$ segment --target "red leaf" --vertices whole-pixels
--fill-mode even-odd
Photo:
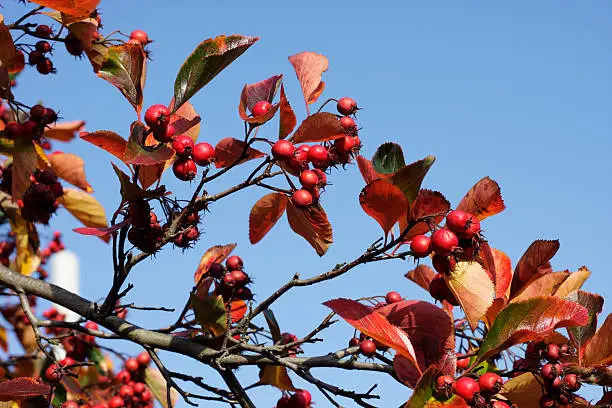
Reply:
[[[221,245],[214,246],[208,249],[201,258],[200,262],[196,271],[194,274],[194,280],[197,285],[203,275],[207,274],[210,267],[214,262],[220,263],[224,261],[229,255],[233,251],[237,244],[234,243],[221,246]]]
[[[340,298],[325,302],[324,305],[331,309],[348,323],[355,328],[366,335],[391,348],[411,361],[416,367],[417,363],[415,352],[408,336],[400,329],[392,324],[383,316],[375,311],[371,308],[353,300]]]
[[[312,52],[303,52],[289,57],[289,61],[293,66],[301,86],[305,102],[307,106],[315,102],[323,91],[324,84],[321,80],[323,72],[327,71],[329,63],[327,58],[323,55]]]
[[[362,189],[359,197],[359,201],[364,211],[378,222],[386,235],[405,212],[408,205],[408,203],[401,190],[386,180],[380,179],[372,182]]]
[[[435,161],[435,156],[428,156],[423,159],[405,166],[401,168],[390,176],[390,181],[400,189],[404,194],[407,200],[411,203],[414,201],[418,194],[423,180],[429,170]]]
[[[585,308],[575,303],[551,296],[543,296],[529,299],[521,302],[511,303],[499,312],[480,348],[478,358],[475,364],[516,344],[531,341],[539,341],[549,335],[557,328],[573,326],[581,326],[588,323],[588,313]]]
[[[316,251],[319,256],[323,256],[327,251],[333,240],[332,227],[328,220],[327,215],[321,206],[312,206],[305,208],[296,208],[291,201],[287,199],[287,217],[289,224],[293,231],[304,238]]]
[[[568,328],[568,334],[578,352],[578,360],[579,364],[582,364],[582,359],[586,346],[595,334],[597,330],[597,326],[598,316],[602,311],[604,300],[600,295],[578,290],[577,291],[571,292],[565,299],[581,305],[589,312],[589,321],[585,326],[579,327],[572,327]]]
[[[603,324],[595,334],[586,346],[584,353],[583,362],[584,366],[598,365],[609,366],[612,362],[612,341],[609,340],[612,339],[612,314],[609,314]]]
[[[329,141],[346,136],[338,118],[335,115],[328,112],[319,112],[308,117],[303,121],[290,139],[295,144],[307,142],[320,142]]]
[[[201,117],[196,112],[193,106],[190,102],[185,102],[177,111],[173,113],[170,119],[170,123],[174,126],[176,135],[180,135],[183,134],[189,136],[195,143],[199,137]],[[174,99],[172,99],[169,105],[169,110],[174,111]]]
[[[113,233],[119,230],[123,227],[130,224],[132,218],[125,218],[122,222],[106,228],[82,227],[72,229],[75,232],[84,235],[96,236],[102,238],[107,238]],[[109,240],[105,239],[107,242]]]
[[[126,140],[116,133],[111,131],[102,130],[89,133],[85,132],[81,133],[80,138],[99,147],[125,162],[125,152],[127,144]]]
[[[439,224],[444,218],[450,207],[450,203],[440,192],[424,189],[420,190],[411,207],[409,212],[410,216],[410,221],[414,222],[425,217],[433,217],[434,224]],[[411,228],[409,232],[404,239],[408,241],[417,235],[427,233],[429,230],[427,223],[421,222]],[[402,217],[400,220],[400,231],[404,231],[406,227],[406,218]]]
[[[74,17],[88,17],[96,8],[100,2],[100,0],[32,0],[32,2],[43,6],[51,8]]]
[[[282,81],[282,74],[280,74],[254,84],[245,85],[242,92],[239,105],[239,115],[241,119],[249,123],[260,125],[270,120],[279,108],[278,104],[273,106],[266,114],[256,117],[249,116],[246,110],[251,111],[256,103],[260,101],[266,101],[272,104],[277,91]]]
[[[17,52],[17,50],[14,44],[13,39],[8,28],[4,23],[4,17],[0,15],[0,59],[3,67],[7,68],[11,71],[21,66],[22,68],[24,58],[22,53]],[[10,96],[10,85],[4,85],[1,90],[3,95],[2,97],[6,97]],[[8,76],[8,72],[4,71],[5,75]],[[6,95],[5,92],[9,92]]]
[[[280,99],[279,105],[280,105],[279,111],[280,109],[279,117],[280,115],[279,128],[279,139],[284,139],[292,132],[295,127],[297,123],[296,115],[291,107],[284,90],[284,86],[285,85],[281,84]]]
[[[515,269],[511,286],[510,297],[512,297],[530,280],[535,277],[536,274],[541,275],[552,271],[549,262],[559,249],[559,240],[553,240],[548,241],[544,240],[536,240],[530,245],[517,264]]]
[[[495,286],[496,298],[501,298],[505,297],[512,281],[513,272],[510,258],[503,252],[492,247],[491,250],[495,267]]]
[[[399,354],[395,354],[393,361],[393,367],[396,375],[400,382],[409,387],[414,389],[422,375],[419,372],[413,363],[407,358]]]
[[[240,321],[245,315],[247,311],[247,305],[244,300],[237,299],[239,300],[234,300],[231,302],[230,313],[231,318],[233,323]]]
[[[0,401],[6,401],[21,400],[46,395],[50,395],[51,391],[51,386],[43,382],[39,378],[25,377],[20,377],[8,381],[0,382]]]
[[[265,156],[265,153],[247,146],[245,142],[237,139],[227,137],[218,142],[215,148],[215,164],[217,168],[226,167],[235,164],[239,159],[238,165],[247,161]]]
[[[376,172],[371,161],[360,155],[359,154],[356,158],[357,163],[361,174],[365,181],[367,185],[368,184],[377,179],[385,178],[384,176]]]
[[[30,175],[36,170],[38,162],[38,157],[33,145],[32,141],[26,140],[20,138],[15,141],[15,148],[13,156],[12,177],[12,196],[14,200],[22,199],[24,193],[31,184]]]
[[[47,157],[56,176],[81,189],[87,192],[93,192],[93,189],[86,179],[84,167],[85,164],[83,159],[77,155],[59,152],[55,152]]]
[[[505,205],[501,196],[500,189],[497,183],[487,176],[476,183],[468,192],[461,201],[457,207],[458,209],[472,214],[481,220],[501,212],[505,209]]]
[[[287,205],[287,195],[280,193],[270,193],[259,200],[255,203],[251,210],[249,218],[249,237],[251,244],[255,244],[261,240],[272,228],[284,213]]]
[[[136,121],[131,124],[130,129],[130,137],[127,143],[126,149],[124,153],[126,163],[136,165],[154,165],[166,162],[169,159],[174,156],[174,151],[165,144],[160,144],[156,146],[148,146],[144,143],[146,127],[143,123]]]
[[[404,276],[414,282],[427,291],[429,290],[429,285],[436,273],[432,268],[426,265],[420,264],[414,269],[410,271]]]

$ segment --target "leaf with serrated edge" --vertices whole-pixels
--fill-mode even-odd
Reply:
[[[549,262],[559,249],[559,240],[536,240],[530,245],[516,265],[511,286],[510,295],[512,297],[530,280],[537,274],[549,273],[550,267]]]
[[[241,94],[240,102],[238,108],[240,118],[246,122],[255,125],[260,125],[270,120],[276,113],[280,107],[280,104],[273,104],[271,108],[265,114],[257,116],[250,116],[247,111],[251,111],[257,102],[261,101],[265,101],[272,104],[279,87],[282,82],[282,74],[280,74],[254,84],[245,85]]]
[[[597,365],[601,365],[606,366],[612,364],[612,341],[609,340],[612,339],[612,314],[609,314],[603,324],[587,344],[584,351],[583,364],[584,366]]]
[[[22,400],[45,395],[49,395],[51,392],[51,386],[39,379],[30,377],[20,377],[8,381],[0,382],[0,401],[9,401]]]
[[[310,142],[321,142],[334,140],[346,136],[338,118],[336,115],[326,112],[320,112],[309,116],[303,121],[290,139],[295,144]]]
[[[127,141],[115,132],[103,130],[87,133],[81,133],[80,138],[99,147],[104,150],[110,153],[122,161],[126,161],[125,154]]]
[[[399,223],[400,233],[407,229],[408,221],[415,222],[423,219],[427,217],[432,217],[434,223],[439,224],[444,218],[450,207],[450,202],[446,199],[442,193],[425,189],[421,189],[418,193],[415,199],[405,217],[399,218]],[[409,230],[404,239],[407,242],[417,235],[421,234],[425,234],[429,232],[429,225],[425,222],[418,222]]]
[[[86,179],[85,171],[84,169],[85,163],[83,159],[77,155],[60,152],[56,152],[48,156],[51,167],[56,176],[81,189],[89,193],[93,192],[93,189]]]
[[[323,90],[325,85],[321,80],[323,72],[327,71],[329,64],[328,59],[323,55],[307,51],[289,57],[289,61],[293,66],[301,86],[305,102],[308,110],[308,105],[316,102]]]
[[[483,317],[493,301],[494,297],[494,286],[489,276],[482,266],[476,262],[458,262],[449,275],[444,275],[444,279],[465,313],[470,325],[474,331],[477,326],[479,320]]]
[[[522,288],[522,290],[511,299],[511,302],[518,302],[539,296],[552,296],[560,286],[570,275],[568,272],[552,272],[532,280]]]
[[[592,293],[577,290],[568,294],[565,299],[581,305],[588,311],[589,317],[588,323],[584,326],[572,327],[567,328],[568,333],[578,353],[578,360],[581,365],[585,347],[596,332],[597,328],[598,316],[602,311],[604,301],[603,297]]]
[[[287,137],[294,129],[297,123],[296,116],[286,96],[283,83],[281,86],[280,94],[279,111],[279,139],[283,139]]]
[[[405,163],[403,151],[400,145],[396,143],[388,142],[378,147],[371,161],[376,172],[383,174],[392,174],[405,166]]]
[[[251,244],[255,244],[261,240],[269,232],[284,213],[286,209],[287,201],[287,196],[282,193],[270,193],[257,201],[252,208],[249,217],[249,239]]]
[[[215,336],[221,336],[227,331],[227,317],[225,305],[221,295],[209,295],[205,294],[204,297],[200,297],[192,293],[190,296],[190,304],[194,311],[197,322],[204,328],[211,332]]]
[[[475,184],[468,192],[457,206],[458,210],[464,211],[474,215],[480,220],[499,213],[505,209],[505,205],[501,196],[499,185],[493,180],[488,177],[484,177]]]
[[[117,88],[123,94],[139,115],[142,108],[144,83],[146,76],[146,55],[141,45],[125,43],[121,45],[112,45],[108,50],[97,73],[99,77],[107,81]]]
[[[217,168],[226,167],[232,165],[241,164],[247,161],[263,157],[266,154],[247,145],[244,141],[229,137],[219,141],[215,147],[215,165]]]
[[[372,182],[363,188],[359,196],[359,201],[364,212],[377,221],[386,235],[405,212],[408,205],[408,203],[401,190],[386,180],[380,179]]]
[[[315,250],[319,256],[323,256],[327,251],[329,247],[333,242],[333,236],[332,227],[328,220],[327,215],[322,207],[312,205],[306,208],[298,208],[289,200],[287,200],[287,207],[286,211],[287,219],[292,230],[296,233],[304,238]]]

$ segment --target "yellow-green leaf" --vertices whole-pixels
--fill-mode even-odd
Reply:
[[[68,188],[64,188],[64,193],[60,201],[63,206],[76,218],[86,226],[89,227],[103,228],[108,226],[107,220],[104,208],[102,206],[92,195],[79,190]]]

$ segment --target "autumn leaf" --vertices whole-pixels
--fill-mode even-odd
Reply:
[[[203,276],[207,274],[210,267],[213,263],[222,263],[229,255],[235,248],[238,244],[232,243],[233,244],[221,245],[213,246],[206,251],[201,258],[197,269],[194,275],[194,279],[195,285],[199,283]]]
[[[227,317],[225,305],[222,296],[213,294],[209,295],[206,294],[201,297],[191,293],[190,296],[190,304],[194,311],[197,322],[205,329],[209,331],[215,336],[220,336],[224,334],[227,329]]]
[[[101,228],[105,228],[108,226],[105,211],[101,204],[91,195],[75,189],[68,188],[64,188],[63,196],[60,198],[60,202],[70,213],[87,227]]]
[[[612,341],[609,340],[612,338],[612,314],[609,314],[603,324],[587,344],[584,350],[583,361],[583,366],[601,365],[606,366],[612,364]]]
[[[65,142],[67,142],[75,138],[76,132],[80,132],[84,129],[85,121],[80,120],[78,121],[63,122],[55,123],[50,125],[45,128],[44,133],[45,138]]]
[[[197,141],[200,131],[200,127],[201,118],[197,113],[191,103],[186,102],[177,110],[172,115],[169,123],[174,126],[176,135],[187,135],[195,142]],[[172,99],[169,105],[169,110],[174,111],[174,99]]]
[[[525,252],[517,264],[513,276],[510,293],[511,298],[531,279],[537,274],[544,274],[552,271],[549,262],[559,249],[559,240],[535,240]]]
[[[405,276],[405,277],[414,282],[421,287],[427,291],[429,291],[429,285],[436,273],[432,268],[428,266],[423,264],[419,264],[415,269],[409,271]]]
[[[228,36],[222,35],[215,38],[208,39],[198,45],[191,55],[188,57],[179,70],[174,85],[174,93],[175,105],[174,110],[178,109],[196,93],[207,84],[225,68],[242,54],[260,38],[256,37],[250,37],[239,35],[232,35]]]
[[[100,148],[110,153],[122,161],[126,161],[125,154],[127,141],[115,132],[105,130],[95,131],[96,132],[81,133],[80,138],[99,147]]]
[[[491,251],[495,267],[495,294],[496,298],[505,298],[511,283],[513,274],[511,262],[510,258],[503,252],[491,247]]]
[[[478,356],[477,363],[516,344],[531,341],[538,341],[549,335],[557,328],[586,325],[588,321],[588,311],[583,307],[573,302],[550,296],[536,297],[523,301],[509,304],[499,312],[480,348]]]
[[[283,139],[287,137],[294,129],[297,123],[296,116],[286,96],[283,84],[281,84],[280,94],[279,111],[280,120],[279,121],[279,139]]]
[[[435,388],[435,381],[439,375],[439,370],[435,367],[429,367],[423,374],[418,382],[410,399],[405,406],[407,408],[424,408],[433,395]]]
[[[2,326],[0,326],[0,347],[4,352],[8,352],[8,337],[6,328]]]
[[[86,179],[83,159],[76,155],[62,152],[56,152],[48,156],[51,167],[56,176],[85,191],[91,193],[93,189]]]
[[[312,205],[306,208],[298,208],[289,200],[287,200],[287,208],[286,212],[288,221],[290,226],[293,231],[304,238],[315,250],[319,256],[323,256],[327,251],[329,247],[333,242],[333,238],[332,227],[328,220],[327,215],[321,206],[317,205]]]
[[[458,262],[449,275],[444,275],[444,279],[465,313],[470,325],[473,331],[477,326],[479,321],[485,314],[487,310],[492,304],[494,297],[494,286],[489,276],[482,266],[476,262]]]
[[[282,193],[270,193],[257,201],[252,208],[249,217],[249,239],[252,244],[256,244],[269,232],[284,213],[287,205],[287,196]]]
[[[137,121],[138,122],[133,122],[130,128],[130,137],[127,143],[124,155],[125,155],[125,162],[134,165],[154,165],[163,163],[174,156],[174,151],[165,144],[161,143],[156,146],[147,146],[143,144],[146,128],[144,124]]]
[[[597,328],[598,316],[602,311],[604,301],[603,297],[592,293],[577,290],[564,297],[567,300],[578,304],[584,307],[588,312],[588,323],[583,326],[569,327],[567,328],[569,336],[577,350],[579,363],[581,363],[585,348],[588,343],[596,332]]]
[[[121,45],[114,45],[109,47],[105,57],[97,73],[99,77],[109,82],[118,89],[123,94],[139,115],[142,108],[143,98],[143,93],[146,77],[146,55],[141,45],[125,43]]]
[[[386,180],[380,179],[372,182],[363,188],[359,196],[359,201],[364,212],[377,221],[382,228],[386,236],[401,216],[405,214],[408,203],[401,190]]]
[[[527,372],[510,379],[504,384],[500,392],[504,397],[511,401],[517,406],[523,408],[539,408],[540,406],[539,401],[543,394],[542,386],[538,378],[532,372]]]
[[[569,275],[557,289],[554,294],[558,297],[565,298],[571,293],[581,288],[584,283],[592,273],[584,266],[577,271],[569,274]]]
[[[30,176],[36,170],[38,162],[38,157],[34,148],[32,141],[21,138],[16,140],[13,157],[12,176],[12,196],[15,201],[23,198],[23,195],[31,183]]]
[[[109,227],[98,228],[90,227],[84,227],[74,228],[73,231],[80,234],[84,235],[95,236],[102,238],[108,242],[108,238],[115,232],[119,231],[123,227],[131,224],[131,218],[125,218],[122,222]]]
[[[240,102],[238,107],[239,115],[242,120],[255,125],[260,125],[270,120],[278,110],[280,106],[279,104],[273,105],[269,111],[262,115],[258,116],[249,116],[247,110],[252,112],[252,110],[256,103],[260,101],[265,101],[272,104],[279,87],[282,82],[282,74],[280,74],[254,84],[245,85],[241,94]]]
[[[0,66],[8,68],[9,72],[15,65],[21,65],[20,61],[23,57],[18,52],[14,44],[12,37],[8,28],[4,23],[4,18],[0,13]]]
[[[458,205],[456,209],[467,212],[475,216],[480,220],[499,213],[505,209],[505,205],[501,196],[500,189],[497,183],[487,176],[480,180],[471,188]]]
[[[97,7],[101,0],[32,0],[32,2],[43,6],[51,8],[74,17],[88,17]]]
[[[328,60],[324,55],[306,51],[289,57],[289,60],[295,71],[301,86],[304,99],[308,110],[308,106],[316,101],[325,87],[325,83],[321,81],[323,72],[327,71],[329,65]]]
[[[403,151],[400,145],[396,143],[388,142],[378,147],[372,159],[373,168],[377,172],[383,174],[392,174],[405,166],[405,163]]]
[[[269,328],[270,334],[274,343],[276,343],[281,340],[281,335],[280,326],[272,310],[270,309],[265,309],[263,312],[265,318]]]
[[[215,165],[217,168],[226,167],[232,165],[240,164],[253,159],[264,157],[265,153],[250,147],[243,141],[229,137],[219,141],[215,147]]]
[[[552,272],[533,279],[524,286],[511,300],[511,302],[518,302],[530,299],[530,298],[540,296],[552,296],[560,286],[569,276],[569,272]]]
[[[163,408],[170,408],[175,407],[179,397],[179,393],[175,388],[171,387],[170,392],[171,407],[168,407],[167,400],[167,394],[168,390],[167,383],[164,377],[157,368],[147,367],[144,372],[144,381],[155,398]]]
[[[336,115],[326,112],[320,112],[309,116],[303,121],[290,139],[295,144],[310,142],[321,142],[334,140],[346,136],[338,118]]]
[[[331,309],[348,323],[362,333],[391,348],[411,361],[414,365],[418,367],[415,351],[407,335],[399,328],[393,325],[382,315],[371,308],[353,300],[340,298],[324,302],[324,305]]]
[[[384,178],[380,174],[375,171],[372,162],[359,154],[356,158],[357,163],[361,174],[365,181],[367,185],[368,184],[377,179]]]
[[[239,321],[246,315],[247,309],[247,305],[245,301],[240,299],[236,299],[231,302],[230,307],[230,314],[231,320],[234,324]]]
[[[412,203],[416,198],[421,186],[423,179],[435,161],[435,156],[427,156],[426,158],[410,164],[401,168],[390,176],[390,181],[400,189],[404,194],[409,203]]]
[[[405,217],[399,218],[399,224],[400,232],[403,232],[407,227],[407,222],[409,221],[415,224],[407,233],[403,240],[408,241],[417,235],[429,232],[429,227],[427,223],[423,222],[416,222],[430,217],[435,224],[439,224],[444,218],[450,207],[450,202],[446,199],[442,193],[425,189],[421,189],[418,193],[415,199]]]
[[[51,386],[38,378],[26,377],[20,377],[10,380],[0,382],[0,401],[9,401],[22,400],[45,395],[50,395],[52,390]]]
[[[281,390],[286,391],[294,391],[296,390],[287,372],[286,367],[270,365],[266,365],[261,368],[259,374],[260,381],[257,383],[267,385],[271,385]]]
[[[41,262],[38,252],[40,242],[37,230],[34,223],[24,220],[20,213],[14,207],[5,205],[4,204],[3,209],[9,219],[11,230],[15,235],[16,256],[15,259],[15,270],[20,273],[28,276],[37,270]]]

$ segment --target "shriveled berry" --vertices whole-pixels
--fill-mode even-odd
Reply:
[[[321,145],[314,145],[310,147],[307,153],[307,160],[312,163],[315,164],[323,163],[327,161],[329,157],[329,151],[325,146]]]
[[[141,352],[137,357],[136,359],[140,367],[143,368],[147,367],[150,364],[151,358],[148,352]]]
[[[169,109],[164,105],[160,104],[156,104],[151,106],[146,110],[145,115],[145,123],[153,129],[157,128],[164,127],[169,123],[171,113]]]
[[[345,116],[353,114],[358,109],[357,104],[355,100],[349,97],[343,97],[338,100],[337,105],[337,109],[340,114]]]
[[[196,164],[200,166],[207,166],[214,161],[215,155],[215,149],[211,144],[204,142],[195,144],[193,148],[192,157]]]
[[[388,292],[385,297],[386,303],[389,304],[396,303],[402,301],[402,297],[398,292],[392,291],[390,292]]]
[[[256,103],[255,104],[252,109],[252,114],[254,117],[258,117],[264,115],[269,112],[272,106],[269,101],[261,100]]]
[[[294,192],[291,197],[293,204],[297,207],[304,208],[310,206],[313,202],[313,197],[311,193],[307,190],[303,189],[299,189]]]
[[[242,270],[242,269],[244,265],[242,258],[236,255],[231,255],[233,256],[228,257],[226,261],[226,266],[228,270]]]
[[[370,357],[374,356],[376,352],[376,345],[374,341],[369,339],[368,339],[361,341],[359,345],[361,354],[366,355],[364,356]]]
[[[499,392],[499,391],[503,385],[503,379],[498,374],[491,372],[487,372],[480,376],[478,383],[481,390],[484,394],[493,395]]]
[[[318,186],[319,180],[318,174],[311,170],[305,170],[300,173],[300,175],[299,180],[301,185],[307,190],[311,190]]]
[[[133,40],[138,41],[140,44],[145,45],[150,42],[149,41],[148,35],[145,31],[139,29],[132,31],[130,35],[130,39]]]
[[[192,138],[186,135],[180,135],[175,137],[172,143],[172,147],[175,151],[178,156],[183,158],[188,157],[193,153],[194,143]]]
[[[295,149],[294,145],[290,141],[284,140],[279,140],[273,145],[272,150],[272,154],[275,159],[283,161],[290,160],[293,156]]]
[[[191,159],[179,159],[174,162],[173,167],[173,172],[176,177],[180,180],[185,181],[191,181],[196,177],[197,173],[197,167],[195,162]]]
[[[431,251],[431,240],[428,236],[424,235],[418,235],[413,237],[410,243],[410,250],[412,254],[415,258],[420,258],[425,257],[429,255]]]
[[[134,358],[129,358],[125,363],[125,369],[129,372],[136,372],[139,368],[140,365],[139,365],[138,361]]]
[[[455,394],[459,396],[469,403],[473,402],[476,394],[480,392],[480,388],[477,382],[473,379],[469,377],[461,377],[456,381],[455,390]]]

